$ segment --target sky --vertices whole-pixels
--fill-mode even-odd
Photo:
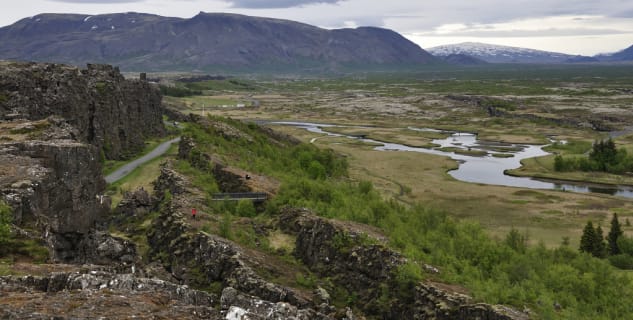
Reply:
[[[346,27],[371,26],[387,28],[398,32],[423,48],[463,42],[478,42],[529,48],[571,54],[591,55],[618,51],[633,45],[633,0],[444,0],[440,1],[418,0],[19,0],[4,4],[0,13],[0,26],[9,25],[23,18],[43,13],[77,13],[90,15],[103,13],[134,12],[152,13],[167,16],[190,18],[201,12],[225,12],[293,20],[329,29]]]

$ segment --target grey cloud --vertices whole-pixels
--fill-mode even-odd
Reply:
[[[633,18],[633,8],[629,10],[626,10],[620,11],[612,15],[613,17],[622,18]]]
[[[537,30],[489,30],[491,31],[481,30],[451,32],[450,34],[441,36],[458,37],[479,37],[484,38],[523,37],[540,37],[544,36],[551,37],[561,37],[582,35],[585,36],[596,36],[620,34],[626,34],[629,33],[621,30],[609,29],[563,29],[549,28],[551,29]],[[419,35],[437,35],[432,32],[419,33]]]
[[[123,3],[144,2],[146,0],[51,0],[55,2],[76,3],[97,4],[121,3]]]
[[[576,17],[589,16],[597,16],[623,18],[633,17],[633,1],[611,0],[515,0],[511,1],[493,0],[481,0],[468,2],[461,0],[443,0],[439,2],[400,0],[389,0],[390,5],[383,8],[386,26],[407,33],[416,32],[420,30],[431,30],[444,25],[454,24],[475,25],[479,26],[502,23],[512,23],[516,21],[551,17],[560,15]],[[355,11],[347,11],[351,14],[362,15],[364,11],[362,6],[357,6]],[[357,20],[357,16],[349,20]],[[415,16],[424,16],[419,18]]]
[[[311,4],[330,3],[337,3],[346,0],[270,0],[272,1],[264,0],[235,0],[231,2],[233,7],[238,8],[266,9],[277,8],[284,8],[299,7]]]

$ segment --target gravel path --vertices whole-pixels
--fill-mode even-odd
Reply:
[[[181,138],[179,137],[162,143],[150,152],[145,155],[130,162],[121,167],[105,177],[106,182],[110,184],[115,182],[121,179],[131,172],[139,166],[167,152],[171,144],[179,142]]]

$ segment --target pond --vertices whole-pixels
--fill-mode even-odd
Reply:
[[[583,183],[574,183],[524,177],[515,177],[504,174],[506,170],[519,168],[523,159],[542,156],[550,154],[542,149],[544,145],[513,144],[484,141],[479,140],[476,134],[463,132],[449,132],[427,128],[417,128],[409,127],[408,130],[421,131],[442,132],[448,134],[447,138],[432,140],[440,147],[432,148],[412,147],[401,144],[385,142],[366,138],[324,131],[323,128],[334,127],[343,127],[364,128],[362,127],[303,122],[277,121],[269,124],[288,125],[307,130],[314,133],[325,134],[329,136],[344,137],[378,145],[374,150],[389,151],[401,151],[416,152],[446,156],[459,162],[458,168],[447,172],[456,179],[466,182],[536,189],[549,189],[579,192],[601,193],[629,198],[633,198],[633,187]]]

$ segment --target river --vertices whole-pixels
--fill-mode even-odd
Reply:
[[[438,145],[442,148],[457,148],[465,152],[484,151],[489,154],[482,156],[475,156],[440,150],[433,148],[412,147],[400,144],[380,141],[324,131],[322,128],[335,127],[353,127],[319,123],[279,121],[268,124],[287,125],[297,127],[316,133],[339,137],[345,137],[359,140],[364,142],[377,144],[374,150],[389,151],[404,151],[425,153],[449,157],[459,162],[458,169],[449,171],[449,174],[458,180],[466,182],[536,189],[542,189],[559,190],[588,193],[600,193],[624,197],[633,198],[633,187],[583,183],[574,183],[524,177],[515,177],[504,174],[506,170],[519,168],[523,159],[542,156],[550,154],[542,149],[544,145],[509,144],[504,143],[480,141],[476,134],[461,132],[447,132],[448,138],[433,140],[433,143]],[[426,128],[416,128],[410,127],[407,129],[417,131],[442,131]],[[502,154],[507,157],[497,157],[492,154]]]

